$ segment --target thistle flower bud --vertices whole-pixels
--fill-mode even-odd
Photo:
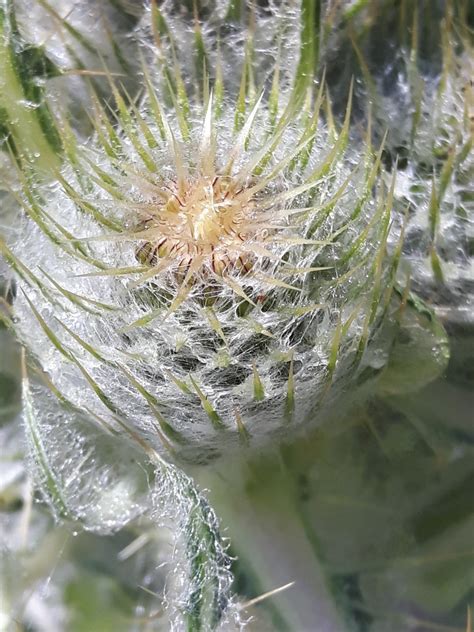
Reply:
[[[472,137],[473,94],[472,90],[473,54],[467,3],[461,2],[427,2],[423,1],[400,8],[392,2],[343,3],[336,9],[327,8],[327,16],[333,28],[327,36],[324,52],[329,83],[337,102],[348,80],[340,72],[356,75],[355,110],[361,118],[370,118],[375,140],[385,137],[383,161],[388,171],[397,170],[394,220],[399,223],[399,230],[394,230],[392,236],[398,235],[403,224],[406,236],[404,249],[414,289],[422,296],[439,307],[439,313],[449,320],[467,322],[472,307],[470,242],[472,230],[471,182],[473,178]]]
[[[321,423],[330,407],[365,376],[381,370],[390,341],[380,326],[389,306],[396,259],[386,258],[392,192],[373,185],[381,161],[368,144],[363,157],[347,147],[350,103],[341,129],[322,121],[321,108],[331,108],[322,88],[296,80],[289,90],[279,83],[278,61],[274,70],[274,87],[253,97],[247,82],[253,66],[248,59],[242,68],[242,89],[233,101],[225,91],[219,104],[216,89],[198,93],[178,78],[165,95],[153,87],[146,68],[143,77],[148,91],[142,102],[129,111],[110,77],[119,113],[119,129],[113,129],[103,116],[96,120],[96,137],[75,155],[49,190],[38,190],[23,181],[26,218],[13,246],[2,245],[3,253],[17,271],[19,291],[15,309],[18,333],[67,401],[114,425],[117,415],[154,448],[194,463],[204,462],[248,444],[258,447]]]
[[[404,250],[412,271],[413,286],[419,294],[438,306],[440,314],[450,322],[472,322],[472,309],[474,298],[472,283],[473,269],[472,244],[474,209],[472,195],[472,184],[474,177],[474,155],[472,150],[473,138],[474,94],[471,80],[474,57],[468,48],[459,58],[450,51],[450,69],[441,75],[436,82],[427,82],[416,113],[409,120],[412,125],[412,147],[408,160],[401,160],[395,193],[396,209],[408,209],[409,216]]]

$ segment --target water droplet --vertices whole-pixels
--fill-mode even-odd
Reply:
[[[22,105],[22,106],[28,109],[33,110],[37,109],[39,107],[39,103],[33,102],[35,101],[31,101],[24,99],[23,99],[18,102]]]

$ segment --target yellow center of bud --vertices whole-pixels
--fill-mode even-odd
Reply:
[[[175,183],[161,189],[162,198],[140,224],[137,235],[143,240],[136,250],[136,259],[142,263],[154,267],[160,265],[160,259],[172,260],[179,268],[189,268],[194,261],[197,269],[207,268],[220,276],[231,269],[246,273],[251,269],[252,251],[248,239],[257,238],[262,231],[257,227],[254,217],[254,204],[248,189],[243,188],[230,177],[224,176],[203,177],[183,186],[181,192]]]

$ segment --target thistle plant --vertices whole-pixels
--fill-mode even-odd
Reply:
[[[231,589],[231,558],[219,532],[218,518],[193,479],[209,487],[241,563],[262,579],[262,589],[294,568],[304,568],[308,586],[272,622],[304,630],[315,620],[314,590],[321,630],[340,632],[347,627],[300,497],[300,456],[310,469],[313,452],[301,444],[328,445],[341,430],[349,414],[361,410],[376,388],[391,395],[406,388],[407,376],[400,380],[400,341],[409,334],[414,367],[407,378],[423,385],[444,371],[449,354],[442,324],[410,291],[407,273],[411,250],[405,239],[417,221],[404,211],[407,198],[422,213],[427,197],[419,198],[421,141],[411,155],[411,169],[402,175],[384,165],[388,144],[368,126],[354,131],[354,84],[346,84],[344,113],[336,112],[320,64],[317,2],[306,0],[260,6],[256,3],[149,3],[137,27],[140,93],[134,97],[105,60],[100,92],[90,85],[93,133],[84,141],[63,111],[47,109],[52,132],[40,131],[41,144],[57,138],[53,159],[35,165],[33,146],[22,147],[21,138],[31,130],[6,116],[7,143],[15,175],[3,187],[22,213],[0,238],[0,252],[11,271],[0,317],[6,330],[14,333],[22,347],[23,426],[29,453],[29,469],[41,496],[58,520],[75,521],[88,530],[108,536],[143,519],[172,529],[174,569],[163,590],[164,625],[187,630],[239,629],[245,623]],[[448,157],[433,185],[428,210],[433,245],[440,223],[441,205],[461,196],[472,132],[465,119],[449,141]],[[13,61],[19,36],[11,8],[1,13],[5,48]],[[282,556],[268,555],[263,542],[268,524],[277,519],[285,528],[274,528],[272,546],[282,548]],[[406,195],[406,177],[415,179],[418,189]],[[88,50],[75,28],[65,31]],[[451,180],[454,163],[459,169],[460,185]],[[284,532],[294,547],[285,555]],[[38,4],[54,16],[54,8],[42,1]],[[39,107],[49,107],[42,92]],[[430,256],[436,272],[435,245]]]

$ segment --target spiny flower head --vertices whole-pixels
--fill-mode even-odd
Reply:
[[[382,325],[388,311],[399,253],[386,257],[393,187],[375,186],[381,156],[368,141],[362,156],[348,148],[349,102],[344,123],[335,125],[324,86],[313,84],[312,75],[298,74],[290,86],[286,76],[280,80],[278,61],[273,66],[269,88],[262,85],[254,92],[247,79],[253,71],[251,54],[243,64],[239,91],[205,72],[200,91],[174,68],[174,83],[169,82],[168,61],[162,62],[165,89],[142,67],[146,93],[140,103],[125,103],[110,77],[118,113],[116,126],[98,109],[95,136],[85,147],[70,147],[70,161],[57,176],[57,182],[48,189],[32,187],[24,177],[22,195],[26,218],[13,245],[2,242],[2,252],[17,272],[18,291],[15,308],[17,332],[47,373],[49,386],[65,405],[86,411],[93,420],[120,433],[124,427],[156,449],[197,464],[245,446],[259,447],[322,422],[343,394],[383,369],[392,335]],[[38,407],[38,415],[48,415],[48,402]]]
[[[419,73],[399,88],[411,94],[412,104],[405,123],[394,136],[400,144],[392,143],[393,154],[399,151],[397,185],[395,189],[395,207],[402,215],[408,209],[409,218],[406,228],[405,249],[406,259],[410,261],[413,284],[419,294],[440,307],[442,313],[448,307],[449,318],[469,320],[472,309],[473,294],[471,284],[473,265],[470,243],[474,224],[474,207],[472,201],[472,183],[474,179],[474,93],[471,79],[474,67],[474,58],[472,46],[466,33],[456,24],[457,31],[446,29],[441,70],[435,77],[426,77]]]
[[[383,161],[388,172],[397,171],[394,220],[399,229],[392,231],[391,239],[397,240],[401,230],[405,232],[404,256],[409,265],[412,287],[422,296],[441,308],[441,313],[465,320],[472,311],[472,260],[470,243],[473,219],[472,195],[473,167],[473,76],[472,17],[466,0],[442,2],[395,3],[383,0],[359,3],[345,2],[327,8],[327,19],[332,28],[328,30],[323,54],[331,93],[338,100],[345,93],[348,77],[355,75],[354,111],[359,118],[370,122],[375,140],[385,138]]]

